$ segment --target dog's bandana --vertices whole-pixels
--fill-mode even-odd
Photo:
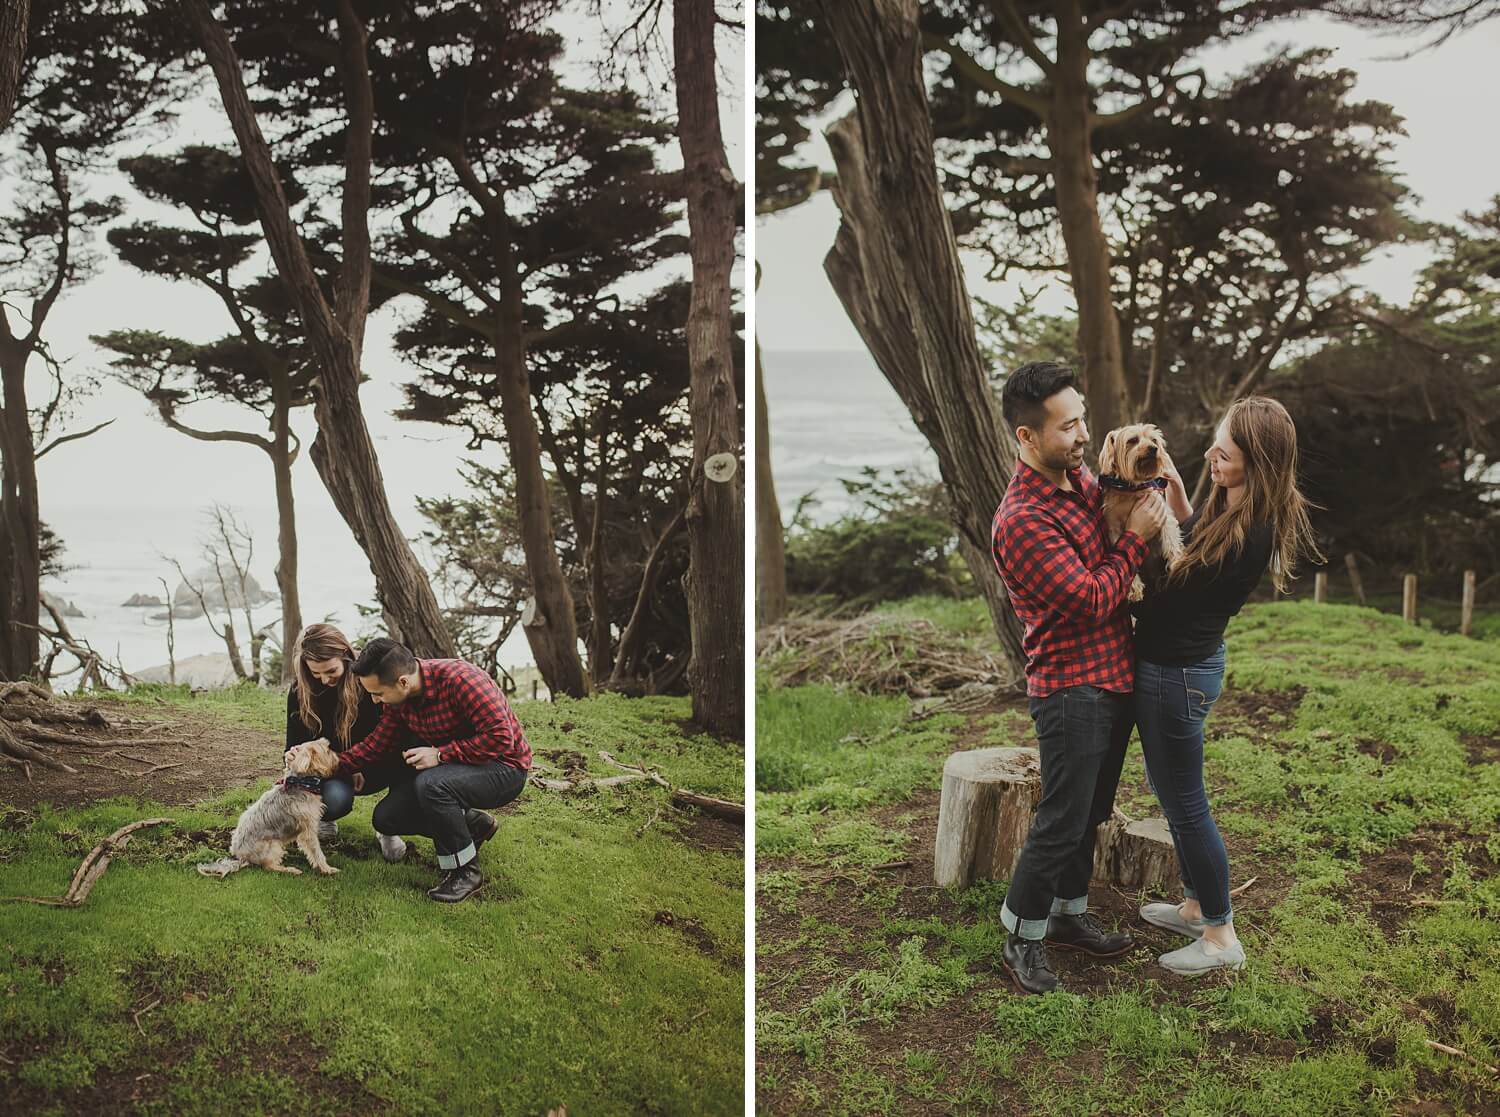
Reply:
[[[288,774],[276,785],[288,788],[299,788],[315,794],[321,794],[323,778],[318,776]]]
[[[1116,475],[1106,474],[1097,478],[1100,485],[1107,489],[1126,492],[1136,492],[1151,489],[1163,491],[1169,487],[1169,481],[1163,477],[1153,478],[1145,481],[1132,483],[1125,480]]]

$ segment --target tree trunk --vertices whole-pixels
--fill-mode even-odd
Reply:
[[[1019,681],[1022,675],[1021,631],[993,565],[974,561],[974,554],[990,554],[993,515],[1008,485],[1016,455],[981,360],[957,246],[938,180],[922,66],[915,0],[888,0],[867,4],[843,4],[822,0],[820,7],[836,41],[858,95],[856,110],[827,131],[839,176],[832,190],[842,218],[835,245],[824,264],[833,286],[879,367],[936,453],[967,561],[984,590],[1000,645]]]
[[[368,307],[370,252],[367,219],[373,119],[364,31],[347,0],[339,3],[339,65],[349,99],[342,215],[343,250],[333,307],[324,296],[292,217],[279,175],[246,91],[240,61],[222,27],[214,20],[205,0],[179,0],[211,67],[256,194],[262,227],[279,275],[292,296],[320,366],[314,405],[319,431],[309,454],[335,505],[370,562],[390,633],[420,657],[453,657],[457,652],[429,582],[391,512],[374,447],[364,420],[359,397],[360,353]]]
[[[1131,413],[1119,325],[1111,285],[1111,252],[1098,213],[1098,185],[1091,140],[1094,93],[1086,74],[1090,55],[1083,19],[1075,5],[1062,5],[1073,10],[1058,13],[1058,61],[1047,119],[1047,136],[1059,217],[1072,285],[1079,312],[1079,348],[1084,358],[1083,381],[1090,414],[1089,425],[1097,447],[1105,433],[1127,422]]]
[[[295,678],[293,650],[302,628],[298,582],[298,552],[291,468],[295,454],[290,445],[289,407],[284,400],[278,398],[273,423],[273,464],[278,515],[278,559],[275,575],[281,600],[282,664],[281,681],[284,685]]]
[[[30,0],[7,0],[0,8],[0,132],[4,131],[12,117],[20,86],[20,76],[27,43]]]
[[[742,447],[735,380],[730,278],[733,261],[738,188],[724,154],[716,87],[714,39],[716,24],[714,0],[675,0],[673,35],[679,139],[682,152],[689,221],[692,286],[687,335],[691,374],[690,404],[694,449],[687,519],[691,558],[686,583],[692,647],[689,675],[694,720],[707,731],[737,738],[744,734],[744,556],[742,475],[737,463]],[[735,466],[727,476],[705,468],[710,459]]]
[[[505,278],[497,330],[496,371],[508,454],[516,481],[515,500],[524,554],[534,597],[534,607],[522,626],[543,679],[552,693],[586,698],[591,688],[578,651],[578,632],[573,599],[559,560],[552,525],[551,505],[541,464],[541,446],[532,402],[523,341],[524,324],[519,278],[514,269],[508,230],[497,238]]]
[[[757,522],[756,534],[757,624],[762,626],[779,623],[787,612],[786,567],[784,531],[773,479],[767,402],[764,388],[760,346],[757,338],[755,350],[755,419],[757,436],[755,449]]]
[[[603,680],[609,678],[613,671],[611,630],[603,542],[603,530],[608,474],[608,452],[609,432],[606,416],[601,412],[598,444],[599,462],[596,475],[594,507],[590,522],[590,535],[587,556],[589,579],[589,604],[591,616],[589,644],[590,671],[594,679]]]
[[[622,635],[616,655],[615,668],[610,680],[612,686],[619,686],[624,680],[637,674],[637,665],[644,642],[644,636],[650,602],[653,598],[667,544],[685,522],[686,508],[685,503],[673,516],[653,546],[643,570],[641,582],[631,616]]]
[[[40,615],[40,524],[34,446],[25,389],[25,373],[31,347],[10,337],[8,327],[0,344],[0,378],[3,382],[3,408],[0,412],[0,680],[19,680],[35,673],[40,660],[40,636],[36,628]]]

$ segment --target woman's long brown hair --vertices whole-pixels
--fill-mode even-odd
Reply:
[[[1168,584],[1180,583],[1190,571],[1201,566],[1221,567],[1228,557],[1244,546],[1248,531],[1254,524],[1269,523],[1274,533],[1270,569],[1276,592],[1285,594],[1300,552],[1318,563],[1323,563],[1308,516],[1309,503],[1297,488],[1297,446],[1295,425],[1283,405],[1270,397],[1255,396],[1236,400],[1224,415],[1230,437],[1245,457],[1246,494],[1232,510],[1228,506],[1228,491],[1214,483],[1185,551],[1168,578]]]
[[[353,648],[341,631],[332,625],[316,623],[307,626],[298,637],[293,653],[298,694],[298,712],[303,724],[312,732],[327,735],[313,706],[312,687],[317,684],[308,666],[308,660],[321,661],[338,658],[345,660],[346,669],[335,686],[339,688],[338,723],[334,744],[339,747],[349,744],[349,736],[358,714],[359,683],[347,667],[355,658]]]

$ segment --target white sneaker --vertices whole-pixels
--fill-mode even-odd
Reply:
[[[1196,939],[1202,936],[1205,923],[1201,920],[1187,920],[1181,915],[1180,905],[1159,902],[1147,904],[1139,909],[1139,914],[1144,921],[1159,927]]]
[[[1220,968],[1238,970],[1244,965],[1245,957],[1242,945],[1238,943],[1226,948],[1215,946],[1202,938],[1183,948],[1160,956],[1159,961],[1168,971],[1185,976],[1195,976]]]
[[[407,854],[407,845],[401,836],[380,834],[378,836],[381,853],[386,862],[394,863],[402,861]]]
[[[336,821],[320,821],[318,825],[317,832],[320,842],[330,840],[337,836],[338,832],[338,826]]]

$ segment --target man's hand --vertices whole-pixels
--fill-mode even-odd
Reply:
[[[365,777],[363,772],[355,772],[352,777],[352,785],[355,792],[358,793],[362,792],[365,784]]]
[[[1167,511],[1166,503],[1159,494],[1153,492],[1148,498],[1137,503],[1131,510],[1125,524],[1125,529],[1135,533],[1148,542],[1158,536],[1165,522]]]
[[[428,769],[436,766],[441,763],[437,749],[432,747],[418,747],[403,751],[403,757],[408,765],[418,770]]]

